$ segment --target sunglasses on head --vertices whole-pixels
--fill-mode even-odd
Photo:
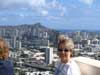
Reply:
[[[65,51],[63,52],[69,52],[70,50],[66,48],[62,49],[58,49],[59,52]]]

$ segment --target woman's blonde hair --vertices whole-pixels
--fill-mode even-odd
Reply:
[[[71,38],[68,37],[64,35],[60,35],[58,38],[58,47],[60,43],[61,44],[65,44],[65,46],[71,49],[75,48],[74,47],[74,43]]]
[[[61,44],[63,44],[68,50],[69,48],[72,54],[71,57],[73,55],[74,43],[70,37],[69,39],[69,37],[64,35],[60,35],[58,38],[58,49]]]
[[[9,51],[8,45],[6,43],[4,39],[0,37],[0,57],[2,57],[2,55],[5,51]]]

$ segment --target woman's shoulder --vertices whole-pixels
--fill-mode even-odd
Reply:
[[[70,67],[72,70],[72,72],[78,75],[80,75],[81,74],[80,69],[78,65],[74,59],[72,59],[71,62],[71,66]]]
[[[72,58],[71,61],[72,66],[73,65],[77,65],[76,61]]]
[[[74,59],[72,59],[70,65],[72,69],[74,69],[79,70],[79,66],[78,65]]]
[[[12,58],[10,58],[4,59],[0,58],[0,65],[2,63],[13,62]]]
[[[0,67],[4,65],[5,63],[5,59],[4,61],[1,57],[0,60]]]

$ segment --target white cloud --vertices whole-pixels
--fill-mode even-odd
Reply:
[[[56,16],[48,16],[47,19],[50,20],[57,20],[62,19],[60,17]]]
[[[51,11],[55,11],[58,10],[59,12],[58,11],[59,15],[56,16],[64,16],[66,13],[66,7],[61,4],[58,0],[53,0],[52,2],[48,3],[48,7]]]
[[[46,0],[2,0],[4,1],[1,0],[0,2],[0,6],[4,8],[7,8],[12,6],[16,7],[23,6],[30,6],[34,8],[38,7],[42,7],[45,6],[46,2]]]
[[[60,4],[57,0],[53,0],[50,4],[51,7],[55,8],[59,8]]]
[[[62,7],[61,10],[62,10],[60,14],[60,16],[64,16],[66,12],[66,8],[64,7]]]
[[[34,14],[37,14],[35,15],[47,17],[52,19],[56,19],[61,16],[64,16],[66,13],[66,7],[61,4],[58,0],[46,1],[48,0],[0,0],[0,9],[4,9],[4,8],[8,9],[8,10],[13,8],[13,10],[17,10],[15,9],[20,10],[26,10],[26,11],[30,9],[33,10],[33,14],[35,12],[38,12]],[[19,11],[20,16],[19,14],[19,16],[24,18],[26,14],[24,13],[22,14],[21,15]],[[54,13],[52,15],[52,12],[54,12],[57,11],[57,13],[58,14]],[[56,14],[56,16],[54,15]]]
[[[29,4],[34,7],[45,7],[46,5],[46,0],[30,0]]]
[[[27,10],[27,8],[23,7],[19,9],[23,10]]]
[[[42,10],[41,12],[42,16],[46,16],[50,13],[46,10]]]
[[[79,1],[88,5],[92,5],[94,2],[94,0],[79,0]]]
[[[21,13],[18,15],[22,18],[26,17],[25,16],[25,15]]]

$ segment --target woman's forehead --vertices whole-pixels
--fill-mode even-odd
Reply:
[[[66,45],[64,44],[59,44],[58,48],[66,48]]]
[[[65,48],[69,49],[71,48],[67,45],[65,44],[61,44],[57,47],[60,48]]]

